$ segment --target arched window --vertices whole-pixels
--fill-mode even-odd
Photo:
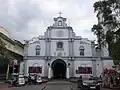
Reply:
[[[84,56],[84,46],[80,46],[79,48],[80,52],[80,55],[83,56]]]
[[[58,26],[62,26],[62,21],[58,21]]]
[[[38,44],[35,49],[36,49],[36,55],[40,55],[40,46]]]
[[[63,42],[57,42],[57,48],[63,48]]]

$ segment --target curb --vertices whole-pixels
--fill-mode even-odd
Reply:
[[[75,83],[77,83],[77,81],[71,81],[70,79],[70,82]]]
[[[8,86],[0,86],[0,89],[11,88],[15,88],[15,86],[10,86],[6,85]]]
[[[42,83],[47,83],[49,81],[47,80],[43,80]]]

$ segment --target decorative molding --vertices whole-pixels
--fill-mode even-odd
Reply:
[[[68,26],[70,27],[67,27],[68,30],[72,30],[72,27]]]
[[[73,57],[69,57],[69,60],[74,61],[76,59]]]
[[[63,56],[62,55],[62,52],[58,52],[57,55],[59,57]]]
[[[61,56],[59,57],[65,60],[71,60],[71,59],[75,61],[82,61],[80,60],[85,61],[92,61],[93,57],[96,61],[101,61],[98,59],[99,57],[85,56],[87,57],[83,56],[76,56],[72,57],[66,56]],[[56,59],[56,56],[24,56],[24,60],[45,60],[49,58],[50,60],[55,59]],[[105,61],[106,60],[112,60],[112,58],[110,57],[102,57],[101,59]]]
[[[52,58],[49,56],[45,56],[45,58],[44,56],[45,60],[50,60]]]
[[[60,26],[50,26],[46,29],[48,30],[57,29],[65,29],[72,30],[73,31],[72,27],[64,26],[58,27]]]
[[[86,44],[90,45],[91,44],[84,41],[80,41],[80,44]]]
[[[47,42],[51,42],[51,38],[45,38],[46,43]]]
[[[52,26],[50,26],[46,29],[49,30],[53,29],[52,28]]]
[[[56,48],[57,51],[64,51],[64,48]]]
[[[75,38],[69,38],[68,41],[70,42],[74,42]]]
[[[35,41],[31,44],[40,44],[40,41]]]
[[[23,59],[26,60],[29,58],[26,56],[24,56]]]
[[[51,40],[49,41],[54,40],[67,40],[72,39],[70,38],[65,38],[59,37],[61,38],[48,38],[49,39]],[[81,39],[71,38],[74,39],[74,41],[76,40],[80,41],[78,40],[82,40]],[[46,40],[47,38],[45,38],[43,39],[38,39],[41,40]]]

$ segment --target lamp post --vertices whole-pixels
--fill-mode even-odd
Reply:
[[[51,79],[51,66],[49,62],[48,65],[48,79]]]

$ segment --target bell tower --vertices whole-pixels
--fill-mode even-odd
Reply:
[[[62,14],[62,12],[57,13],[59,14],[59,16],[56,18],[54,18],[54,22],[53,27],[67,27],[66,20],[66,18],[64,18],[61,16]]]

